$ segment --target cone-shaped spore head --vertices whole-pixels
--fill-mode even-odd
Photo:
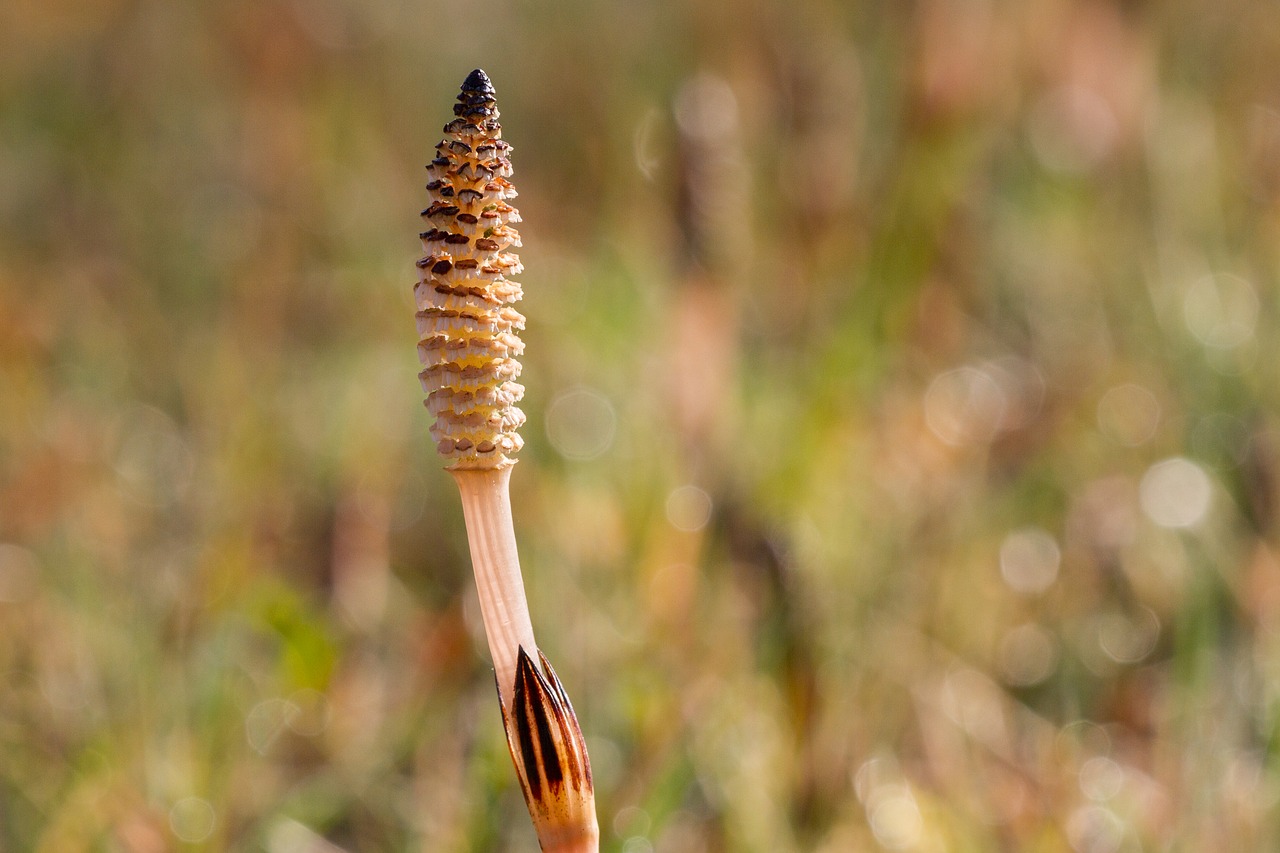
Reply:
[[[450,121],[427,169],[430,204],[421,214],[428,228],[419,234],[426,254],[418,262],[419,280],[415,287],[422,381],[428,409],[436,419],[430,431],[439,451],[453,469],[502,467],[512,464],[523,443],[516,431],[526,418],[516,404],[524,394],[518,382],[523,344],[517,333],[524,328],[524,317],[512,306],[523,297],[520,285],[511,278],[523,270],[513,248],[521,245],[514,223],[521,221],[518,211],[509,203],[517,194],[511,182],[510,147],[502,138],[493,85],[483,70],[476,69],[464,80]]]

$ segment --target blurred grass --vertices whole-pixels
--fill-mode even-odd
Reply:
[[[536,845],[510,770],[477,621],[460,507],[429,443],[416,380],[411,296],[423,168],[465,73],[483,65],[497,86],[524,218],[529,443],[514,480],[517,524],[538,637],[573,695],[593,753],[605,849],[623,851],[872,850],[1022,851],[1263,850],[1277,846],[1280,564],[1277,560],[1277,275],[1280,270],[1280,25],[1265,4],[998,2],[501,4],[480,8],[334,0],[252,3],[85,0],[0,7],[0,780],[0,850],[531,850]]]

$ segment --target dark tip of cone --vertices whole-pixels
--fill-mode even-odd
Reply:
[[[477,68],[468,75],[461,88],[465,92],[473,92],[494,95],[494,90],[491,81],[485,72],[481,69]]]

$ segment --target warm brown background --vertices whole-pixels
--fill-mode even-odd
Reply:
[[[605,849],[613,851],[1262,851],[1280,846],[1280,562],[1277,286],[1280,269],[1280,19],[1271,3],[924,0],[917,2],[541,2],[10,0],[0,17],[0,851],[532,851],[535,843],[509,766],[476,613],[457,494],[432,453],[417,385],[411,296],[425,165],[462,78],[481,65],[495,81],[524,214],[527,448],[514,480],[517,525],[539,640],[571,691],[593,752]]]

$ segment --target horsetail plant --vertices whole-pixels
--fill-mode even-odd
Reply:
[[[414,287],[424,403],[435,419],[430,432],[460,490],[471,555],[509,750],[543,851],[598,851],[599,837],[591,772],[584,737],[562,683],[535,644],[518,558],[508,484],[522,441],[517,431],[526,418],[517,405],[525,391],[518,382],[525,319],[512,305],[523,297],[521,286],[510,278],[524,269],[511,249],[521,246],[511,177],[510,146],[502,139],[493,86],[485,73],[477,68],[465,79],[436,156],[428,166],[430,205],[421,213],[429,228],[420,234],[426,255],[417,262],[419,281]]]

